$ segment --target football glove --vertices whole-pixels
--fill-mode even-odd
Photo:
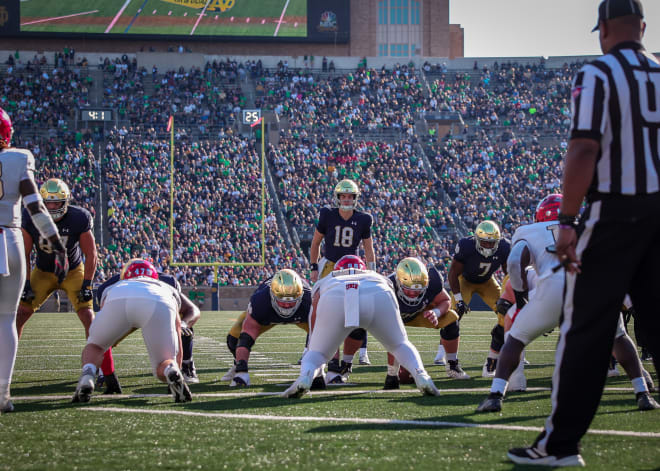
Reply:
[[[35,295],[31,287],[30,280],[26,279],[23,292],[22,291],[21,297],[21,301],[28,303],[31,303],[33,299],[34,301]]]
[[[93,299],[93,292],[91,284],[92,284],[91,280],[83,280],[81,288],[78,294],[78,300],[81,302],[87,302]]]
[[[466,303],[462,300],[456,303],[456,307],[455,310],[459,317],[459,321],[463,316],[463,315],[469,312],[469,308]]]
[[[194,336],[194,332],[192,327],[188,326],[185,321],[181,320],[181,335],[184,336],[188,337],[192,337]]]
[[[55,257],[54,260],[54,273],[57,278],[59,284],[61,284],[65,279],[69,269],[69,263],[66,249],[62,250],[57,250],[53,252]]]

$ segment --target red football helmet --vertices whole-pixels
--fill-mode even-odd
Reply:
[[[367,268],[365,262],[359,257],[355,255],[344,255],[335,263],[334,270],[355,269],[366,270]]]
[[[148,277],[158,279],[158,274],[156,269],[150,261],[142,259],[132,259],[127,262],[122,269],[120,276],[120,279],[124,280],[139,277]]]
[[[552,221],[557,220],[562,198],[562,194],[550,194],[540,201],[536,209],[536,222],[541,222]]]
[[[13,132],[13,128],[11,120],[8,114],[4,109],[0,108],[0,142],[4,142],[4,144],[9,148]]]

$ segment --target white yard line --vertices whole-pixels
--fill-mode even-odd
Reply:
[[[24,26],[29,25],[58,20],[73,17],[91,14],[98,12],[100,10],[94,10],[90,11],[84,12],[62,16],[42,19],[29,22],[21,23],[20,27],[21,26]]]
[[[203,17],[211,0],[207,0],[206,4],[205,5],[195,24],[193,28],[190,33],[191,37],[193,35],[199,23]]]
[[[282,22],[283,22],[283,18],[288,7],[289,1],[291,0],[286,0],[286,2],[281,13],[278,23],[273,36],[276,37],[277,35]]]
[[[130,4],[131,0],[126,0],[122,7],[121,8],[115,16],[104,32],[105,33],[109,33],[121,16],[129,4]]]
[[[186,416],[223,419],[231,419],[292,422],[319,422],[386,425],[402,425],[426,427],[444,427],[467,428],[537,432],[541,431],[542,427],[520,426],[493,424],[482,424],[438,421],[420,420],[405,420],[370,418],[317,417],[311,416],[289,416],[219,413],[210,413],[175,410],[149,410],[134,408],[97,407],[93,406],[82,409],[88,411],[114,413],[119,413]],[[641,432],[591,429],[587,432],[591,434],[653,438],[660,438],[660,433],[654,432]]]

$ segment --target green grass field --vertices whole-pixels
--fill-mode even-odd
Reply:
[[[507,395],[502,414],[478,415],[473,411],[487,392],[491,381],[480,377],[494,318],[485,312],[473,312],[463,319],[460,356],[463,366],[473,379],[461,381],[447,379],[443,367],[431,365],[440,335],[435,331],[413,328],[408,332],[442,393],[441,397],[423,397],[410,385],[398,391],[383,392],[386,356],[381,345],[370,337],[371,366],[355,366],[351,384],[308,395],[298,401],[276,397],[298,376],[297,360],[304,344],[304,333],[294,326],[277,326],[256,342],[250,362],[252,388],[236,390],[218,381],[232,363],[225,345],[225,336],[237,312],[205,312],[196,327],[195,359],[201,383],[190,387],[195,397],[192,403],[174,404],[163,385],[152,376],[141,334],[134,333],[115,349],[116,369],[126,395],[109,397],[97,393],[88,405],[70,404],[70,398],[78,378],[84,332],[75,314],[37,314],[29,321],[21,338],[12,387],[17,412],[0,416],[0,469],[257,469],[438,470],[447,469],[500,470],[515,469],[504,457],[508,447],[530,444],[537,432],[506,427],[541,427],[550,409],[549,390],[556,333],[535,341],[528,350],[528,392]],[[657,469],[660,464],[660,411],[638,412],[630,384],[623,376],[610,379],[592,428],[606,432],[585,436],[582,453],[590,469]],[[650,436],[619,436],[616,432],[650,432]],[[494,428],[476,428],[481,423]],[[464,425],[447,427],[447,422]]]
[[[21,4],[21,30],[31,32],[55,32],[129,34],[193,35],[264,36],[273,36],[287,0],[210,0],[204,18],[196,25],[198,16],[206,2],[201,0],[70,0],[64,4],[50,0],[23,0]],[[306,0],[289,0],[277,37],[307,37],[307,9]],[[195,7],[179,5],[183,1],[191,1]],[[113,21],[123,7],[124,10],[114,23]],[[232,5],[230,9],[225,9],[225,5]]]

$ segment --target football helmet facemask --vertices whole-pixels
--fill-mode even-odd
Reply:
[[[302,280],[296,272],[290,269],[282,269],[273,276],[270,286],[270,294],[272,306],[279,315],[286,318],[292,316],[301,304],[304,292]]]
[[[541,200],[537,206],[535,214],[536,222],[540,222],[553,221],[557,220],[562,199],[562,194],[550,194]]]
[[[70,200],[70,190],[66,183],[60,179],[53,178],[46,181],[40,188],[40,193],[49,212],[54,221],[58,221],[63,218],[67,211]],[[54,209],[48,208],[48,203],[62,203]]]
[[[4,109],[0,108],[0,143],[5,144],[5,147],[9,147],[13,133],[13,127],[12,122],[8,114]]]
[[[421,301],[429,285],[429,276],[426,266],[418,259],[414,257],[406,257],[398,263],[395,276],[398,284],[397,295],[401,301],[410,306],[415,306]]]
[[[132,259],[127,262],[122,269],[120,275],[120,279],[123,280],[140,277],[149,277],[155,279],[159,279],[158,272],[152,263],[148,260],[136,258],[137,259]]]
[[[356,255],[343,255],[335,264],[333,270],[334,271],[349,269],[367,270],[366,264],[361,258]]]
[[[338,183],[335,187],[334,192],[334,197],[335,203],[339,209],[344,210],[354,210],[357,206],[358,199],[360,194],[359,186],[353,181],[349,179],[344,179]],[[342,204],[340,197],[341,194],[349,194],[354,196],[352,204]]]
[[[476,249],[483,257],[490,257],[494,255],[498,248],[501,237],[501,233],[497,224],[491,221],[482,221],[477,227],[475,231]]]

